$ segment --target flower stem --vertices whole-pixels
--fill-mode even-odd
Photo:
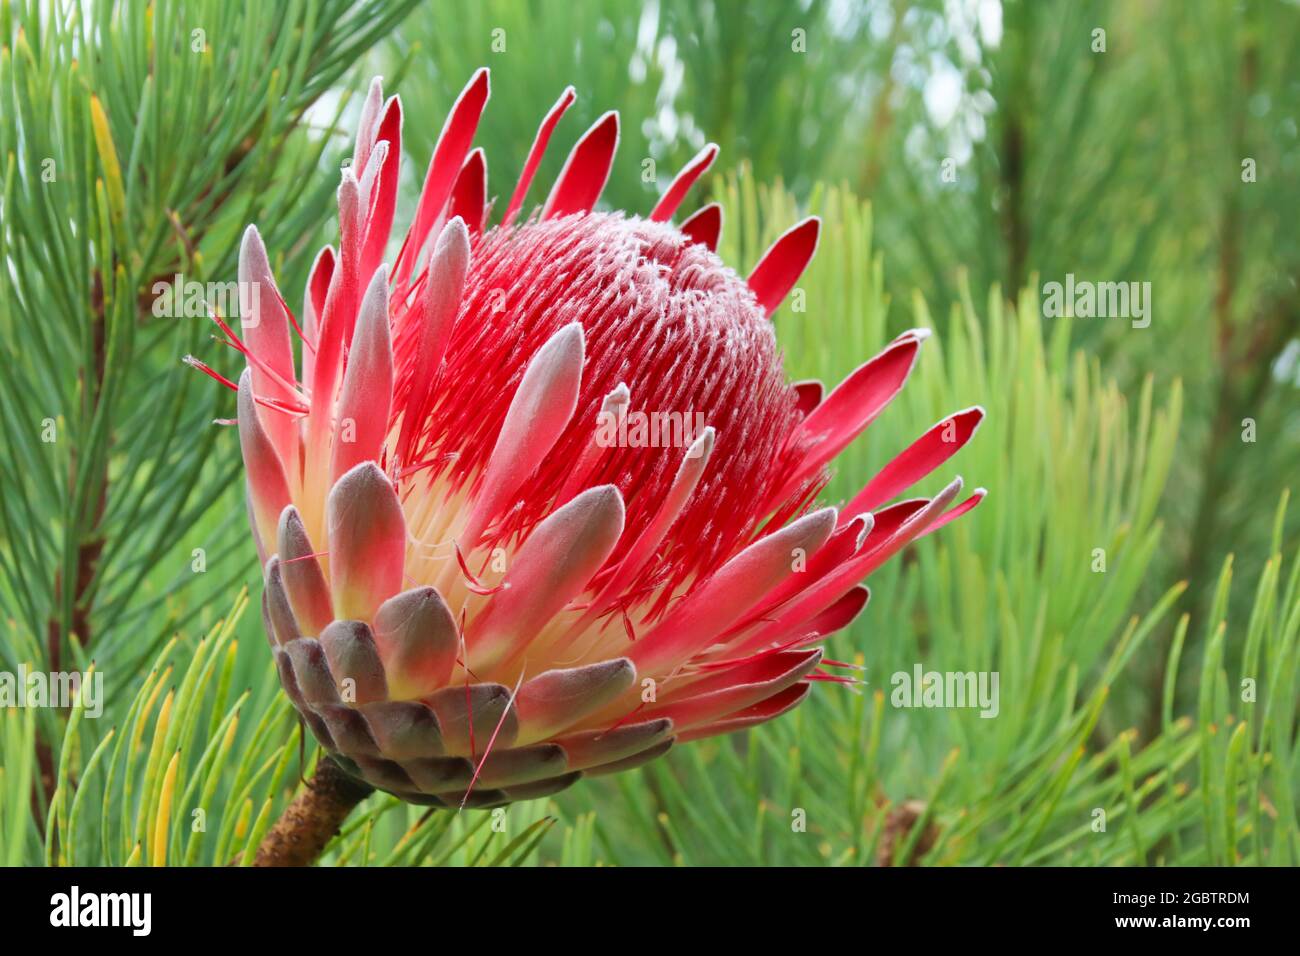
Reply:
[[[304,790],[288,806],[260,844],[254,862],[254,866],[275,867],[308,866],[316,860],[350,813],[373,789],[344,772],[332,759],[322,756],[314,774]]]

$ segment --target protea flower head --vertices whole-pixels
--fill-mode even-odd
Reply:
[[[414,803],[488,807],[557,792],[581,777],[635,768],[682,742],[751,727],[796,707],[816,681],[848,681],[817,644],[852,621],[868,599],[862,579],[902,547],[974,507],[983,491],[958,504],[960,478],[937,495],[885,505],[963,447],[983,415],[975,408],[943,420],[880,470],[844,508],[815,507],[830,462],[900,391],[927,332],[906,332],[824,397],[819,382],[787,383],[770,318],[814,253],[820,223],[809,218],[783,234],[744,280],[714,254],[723,217],[713,204],[675,226],[671,217],[718,150],[710,144],[675,179],[648,217],[595,211],[618,142],[618,115],[609,112],[579,139],[540,211],[519,215],[550,136],[575,95],[569,88],[546,116],[499,225],[490,228],[485,156],[470,146],[489,91],[487,70],[476,73],[455,104],[432,157],[410,228],[391,265],[385,264],[398,187],[403,106],[372,83],[338,193],[340,241],[314,260],[299,324],[278,292],[257,229],[245,233],[238,270],[242,289],[258,288],[240,335],[218,317],[227,340],[248,358],[236,391],[251,521],[264,570],[264,620],[285,691],[322,746],[351,774]],[[678,442],[646,436],[645,420],[678,424]],[[295,368],[293,330],[303,339]]]

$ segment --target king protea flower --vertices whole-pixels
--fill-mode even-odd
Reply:
[[[722,212],[712,204],[675,226],[673,214],[718,151],[710,144],[674,180],[647,218],[594,210],[618,144],[618,114],[606,113],[579,139],[539,212],[518,216],[551,134],[575,96],[568,88],[545,118],[499,225],[490,228],[485,156],[470,146],[490,89],[485,69],[466,86],[441,132],[409,230],[392,264],[385,264],[399,181],[403,106],[374,80],[362,112],[353,157],[338,189],[340,246],[321,250],[309,275],[300,324],[280,297],[257,229],[245,232],[238,274],[252,304],[242,339],[218,317],[227,340],[248,358],[238,389],[238,423],[253,530],[264,568],[264,619],[285,691],[322,746],[350,773],[401,798],[428,805],[489,806],[556,793],[581,777],[635,768],[682,742],[752,727],[794,708],[817,681],[848,682],[818,644],[853,620],[869,598],[860,581],[904,546],[976,506],[982,490],[959,504],[960,478],[934,496],[887,504],[962,448],[983,416],[976,408],[942,420],[878,472],[844,508],[814,507],[831,462],[898,394],[928,333],[905,333],[825,396],[819,382],[786,383],[770,318],[814,254],[820,222],[806,219],[781,236],[745,280],[716,257]],[[675,443],[620,441],[636,414],[706,426]],[[293,330],[303,339],[295,368]]]

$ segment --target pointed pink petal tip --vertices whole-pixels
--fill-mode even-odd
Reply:
[[[365,461],[355,466],[338,480],[329,493],[326,511],[332,594],[336,618],[369,621],[382,602],[400,591],[403,581],[406,535],[404,516],[394,486],[375,462]]]
[[[390,694],[394,699],[411,699],[427,695],[448,683],[459,649],[459,630],[454,616],[439,592],[434,587],[424,586],[408,590],[388,599],[379,607],[374,620],[374,638],[388,675]]]
[[[702,650],[739,620],[769,592],[794,574],[795,557],[809,557],[824,545],[836,526],[838,511],[832,506],[804,516],[754,542],[730,560],[692,592],[688,593],[654,629],[631,647],[629,655],[643,675],[663,675]]]
[[[794,225],[777,239],[754,268],[747,281],[764,313],[770,317],[797,282],[815,253],[818,244],[821,225],[820,217],[812,216]]]
[[[334,617],[327,583],[297,508],[289,504],[281,513],[277,534],[281,577],[294,615],[308,636],[318,636]]]
[[[633,686],[636,672],[629,658],[621,657],[578,667],[546,671],[522,684],[517,699],[521,728],[521,741],[525,743],[551,736],[579,723],[583,718],[607,705]]]
[[[619,119],[616,111],[610,111],[601,116],[574,146],[543,208],[542,219],[557,218],[572,214],[590,212],[598,199],[608,179],[619,140]]]
[[[708,203],[681,223],[680,231],[693,242],[703,245],[711,251],[716,252],[724,221],[724,214],[721,205],[717,203]]]
[[[388,266],[382,263],[376,270],[361,302],[337,406],[337,424],[334,435],[331,476],[336,479],[360,462],[379,459],[387,435],[394,375],[389,316]]]
[[[674,179],[652,211],[649,218],[653,221],[669,221],[699,177],[709,169],[718,155],[719,149],[716,143],[707,143]]]
[[[612,553],[624,527],[625,509],[621,494],[615,485],[601,485],[582,492],[539,524],[519,548],[503,581],[509,586],[495,594],[472,624],[469,645],[475,669],[515,659],[556,615],[587,588],[588,583]]]
[[[614,389],[609,392],[603,401],[602,406],[603,411],[612,411],[622,406],[627,405],[630,401],[630,388],[623,382],[619,382]]]
[[[557,101],[545,117],[536,135],[514,191],[506,209],[502,222],[503,226],[509,226],[515,219],[522,206],[555,127],[563,115],[576,99],[575,88],[571,85],[566,87]]]
[[[505,416],[473,509],[459,540],[463,551],[467,553],[477,547],[483,532],[551,449],[572,417],[577,404],[585,355],[585,340],[581,323],[575,321],[561,328],[544,343],[528,364]]]

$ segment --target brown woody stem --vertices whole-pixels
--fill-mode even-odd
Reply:
[[[254,862],[255,867],[299,867],[311,865],[319,856],[350,813],[374,789],[345,773],[332,759],[322,756],[311,779],[305,788],[285,810],[260,844]]]

